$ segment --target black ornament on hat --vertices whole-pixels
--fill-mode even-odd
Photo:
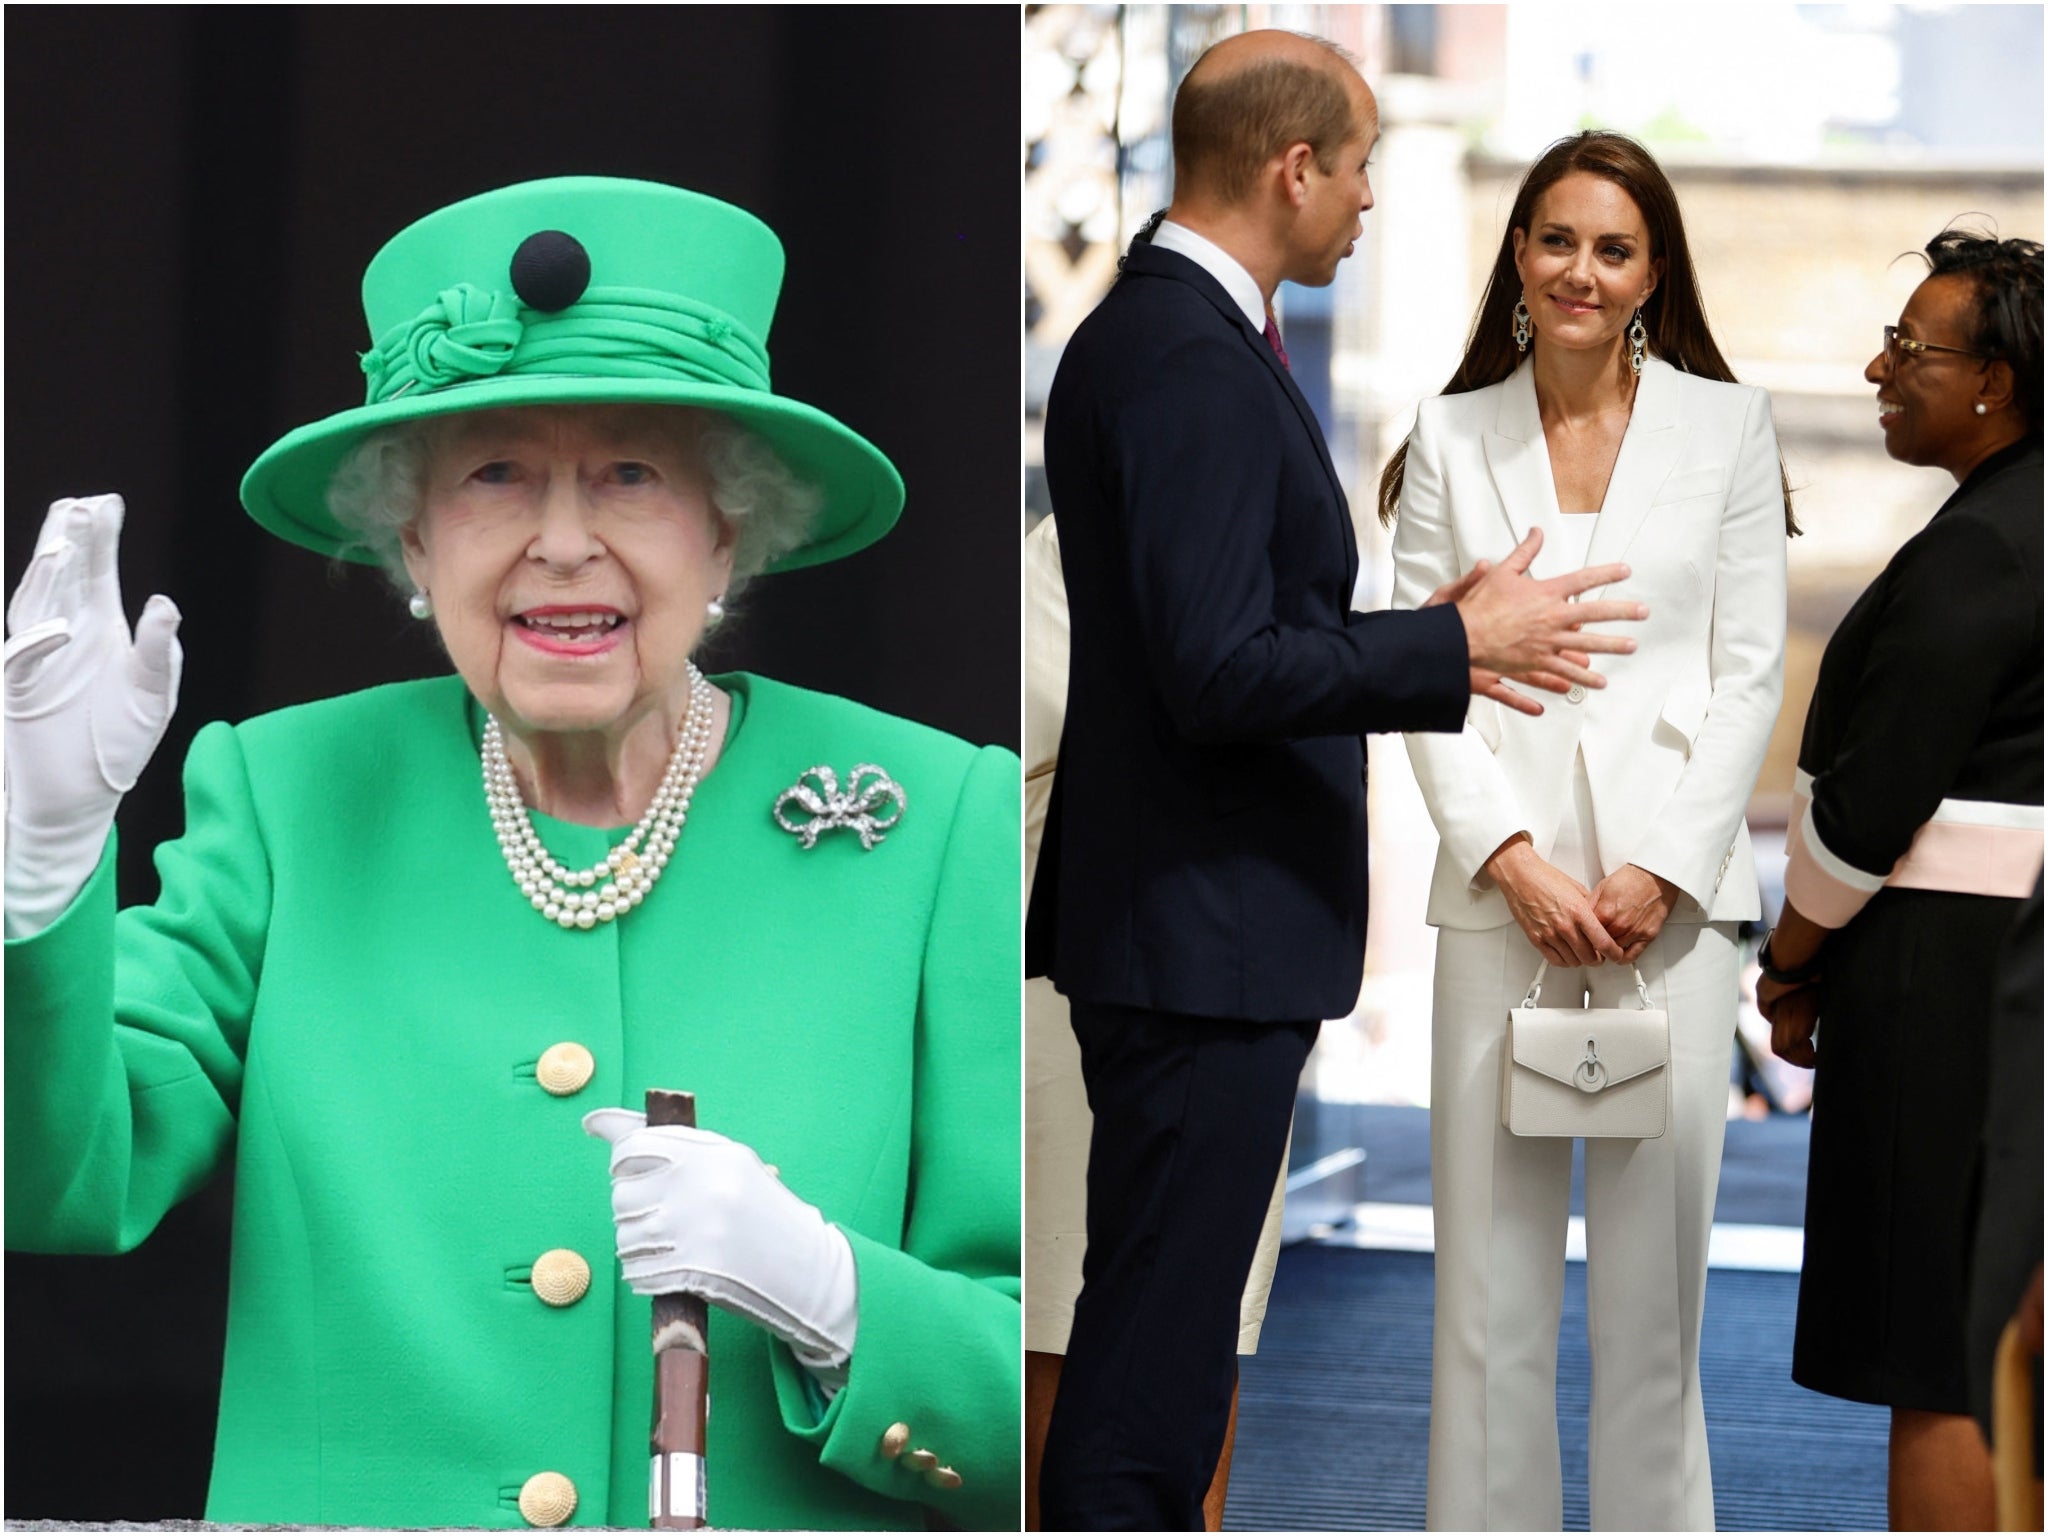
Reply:
[[[543,312],[554,313],[573,305],[587,289],[591,275],[591,261],[585,247],[571,235],[557,230],[545,230],[531,235],[520,244],[511,261],[510,274],[513,287],[525,305]]]

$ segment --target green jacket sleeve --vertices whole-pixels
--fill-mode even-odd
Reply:
[[[261,964],[271,885],[237,739],[229,727],[214,724],[198,734],[186,764],[187,833],[156,852],[162,894],[154,906],[115,913],[113,838],[86,888],[57,922],[35,936],[6,943],[5,1224],[8,1248],[52,1252],[126,1252],[146,1238],[170,1207],[202,1187],[232,1146],[248,1022]]]
[[[1013,754],[985,748],[965,776],[943,865],[923,967],[911,1152],[912,1196],[900,1249],[849,1230],[859,1280],[859,1323],[846,1386],[821,1410],[808,1376],[784,1348],[774,1350],[777,1393],[787,1428],[818,1447],[822,1463],[875,1492],[930,1504],[965,1529],[1019,1529],[1021,1423],[1019,1028],[1020,768]],[[883,1454],[884,1434],[899,1422],[910,1431],[902,1457]],[[931,1473],[921,1471],[920,1449],[937,1458]]]

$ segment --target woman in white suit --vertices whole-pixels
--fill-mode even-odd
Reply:
[[[1407,747],[1441,843],[1426,915],[1439,930],[1434,986],[1431,1152],[1438,1256],[1427,1520],[1431,1528],[1559,1529],[1563,1507],[1554,1382],[1573,1146],[1568,1138],[1515,1138],[1498,1121],[1504,1019],[1546,961],[1543,1006],[1633,1006],[1635,966],[1671,1022],[1670,1121],[1661,1139],[1586,1141],[1591,1518],[1594,1529],[1713,1529],[1714,1515],[1697,1354],[1737,996],[1736,924],[1761,910],[1744,813],[1779,708],[1785,623],[1785,539],[1793,527],[1766,393],[1734,383],[1705,323],[1674,193],[1650,155],[1621,135],[1588,132],[1551,146],[1524,178],[1463,363],[1442,396],[1422,402],[1413,432],[1381,483],[1382,517],[1395,514],[1395,606],[1412,607],[1477,559],[1500,559],[1534,531],[1542,534],[1532,576],[1624,561],[1630,574],[1606,595],[1647,604],[1633,655],[1609,657],[1604,690],[1572,689],[1543,708],[1506,690],[1475,699],[1462,735],[1408,736]]]

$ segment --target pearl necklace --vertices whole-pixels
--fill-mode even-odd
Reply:
[[[632,832],[599,863],[583,870],[568,870],[549,854],[535,830],[506,753],[501,728],[494,717],[486,719],[481,756],[485,796],[499,844],[515,883],[543,918],[564,928],[588,929],[610,922],[640,904],[668,863],[688,815],[692,798],[704,770],[712,726],[714,690],[694,664],[689,662],[690,702],[678,741],[652,802]]]

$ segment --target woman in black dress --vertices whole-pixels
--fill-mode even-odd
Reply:
[[[1916,289],[1865,375],[1876,387],[1887,452],[1898,461],[1949,469],[1960,485],[1850,609],[1827,646],[1801,744],[1783,918],[1765,943],[1759,997],[1781,1057],[1817,1069],[1793,1379],[1816,1391],[1891,1406],[1889,1509],[1893,1529],[1984,1529],[1994,1520],[1989,1462],[1968,1411],[1964,1335],[1969,1202],[1987,1094],[1988,1021],[1995,952],[2042,865],[2042,246],[1946,231],[1926,246],[1932,274]]]

